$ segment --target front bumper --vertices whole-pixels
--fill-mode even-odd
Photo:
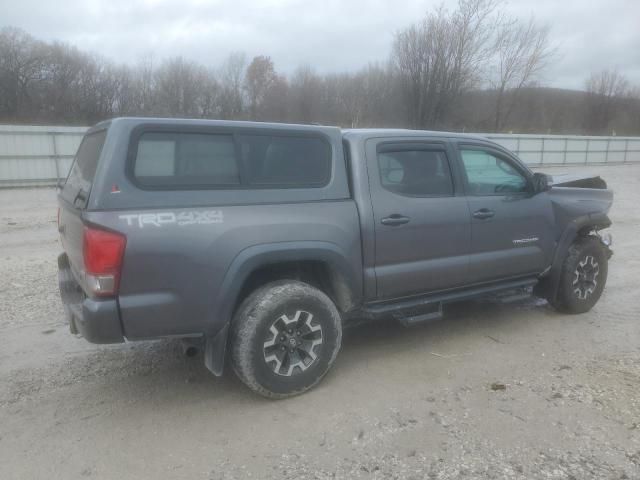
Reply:
[[[612,248],[613,241],[611,233],[609,232],[602,233],[598,231],[596,233],[599,239],[605,248],[605,249],[607,253],[607,258],[609,259],[611,258],[613,254]]]
[[[88,342],[100,344],[124,342],[124,338],[116,299],[93,299],[86,296],[73,276],[67,255],[63,253],[58,258],[58,277],[60,293],[71,333],[82,335]]]

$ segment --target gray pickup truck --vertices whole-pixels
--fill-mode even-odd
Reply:
[[[59,194],[59,228],[64,253],[59,256],[59,285],[72,331],[97,344],[172,337],[202,342],[206,367],[219,376],[227,358],[242,381],[257,393],[277,399],[309,390],[326,374],[341,347],[342,327],[349,322],[394,317],[407,326],[440,318],[443,303],[482,296],[509,299],[535,293],[563,313],[587,312],[598,301],[606,282],[610,237],[597,233],[611,224],[607,214],[614,196],[601,179],[571,179],[565,187],[542,173],[533,173],[508,150],[483,138],[450,133],[400,130],[343,130],[334,127],[198,120],[118,118],[92,126],[82,141],[68,177]]]

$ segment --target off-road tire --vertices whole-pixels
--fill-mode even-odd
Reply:
[[[232,366],[240,380],[252,390],[265,397],[279,399],[298,395],[314,387],[321,380],[331,367],[341,346],[342,332],[342,324],[340,314],[332,301],[325,293],[303,282],[291,280],[281,280],[264,285],[253,292],[241,303],[234,316],[231,329],[230,348]],[[309,362],[308,366],[291,361],[287,363],[285,359],[268,362],[266,358],[271,358],[269,347],[264,346],[277,337],[271,333],[276,321],[284,316],[295,326],[293,318],[303,318],[299,312],[304,312],[305,318],[311,313],[312,318],[309,322],[317,332],[312,335],[321,335],[322,343],[312,348],[313,361],[311,355],[305,357],[296,351],[286,358],[295,358],[300,361],[304,358]],[[299,365],[290,372],[284,371],[293,364]],[[285,344],[278,343],[277,349],[283,348]],[[295,341],[285,331],[288,340]],[[277,335],[278,342],[282,339]]]
[[[606,248],[598,238],[593,236],[588,236],[576,240],[570,247],[563,265],[556,296],[550,302],[552,306],[562,313],[578,314],[588,312],[598,302],[606,283],[608,268],[608,256]],[[592,289],[577,291],[575,282],[578,276],[577,272],[581,264],[592,264],[597,265],[598,270],[596,278],[596,284]]]

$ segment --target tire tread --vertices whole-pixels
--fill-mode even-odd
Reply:
[[[279,280],[261,286],[246,297],[239,307],[233,319],[231,341],[231,362],[236,375],[248,388],[262,396],[273,399],[281,399],[301,394],[317,385],[326,374],[336,357],[341,345],[342,332],[340,314],[331,299],[323,292],[303,282],[292,280]],[[334,325],[338,333],[335,347],[327,368],[310,384],[287,393],[278,393],[270,390],[261,385],[256,377],[253,365],[255,352],[252,346],[254,335],[262,319],[261,313],[265,311],[275,298],[282,295],[287,295],[292,297],[305,296],[312,296],[320,299],[327,305],[332,313]]]
[[[593,304],[586,309],[582,308],[577,308],[573,300],[573,292],[567,289],[567,282],[573,278],[573,273],[580,258],[586,250],[593,248],[599,249],[601,253],[599,260],[603,265],[604,272],[603,287],[606,282],[607,270],[607,257],[603,250],[604,248],[597,237],[591,235],[578,238],[569,248],[563,264],[557,293],[549,303],[557,310],[562,313],[583,313],[591,309],[599,299],[602,289]]]

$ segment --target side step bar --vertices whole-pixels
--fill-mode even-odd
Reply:
[[[532,291],[532,287],[527,287],[525,288],[521,288],[510,290],[503,291],[488,295],[487,298],[491,301],[502,304],[506,304],[515,302],[523,300],[531,297],[533,293]]]
[[[393,318],[400,322],[403,326],[408,327],[441,319],[443,316],[442,302],[432,304],[428,307],[423,307],[419,309],[409,310],[401,310],[393,313]]]
[[[370,318],[393,316],[404,324],[409,325],[436,320],[442,317],[442,304],[451,302],[494,295],[500,292],[505,292],[517,290],[526,291],[538,283],[537,278],[528,278],[505,282],[486,284],[460,290],[452,290],[396,301],[378,302],[367,304],[360,313]],[[503,298],[513,300],[524,298],[529,295],[508,295]]]

